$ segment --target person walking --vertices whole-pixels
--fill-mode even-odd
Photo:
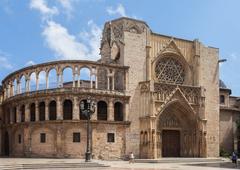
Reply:
[[[232,163],[235,163],[237,167],[237,161],[238,157],[236,153],[234,151],[232,154]]]
[[[134,157],[134,156],[133,152],[130,152],[129,159],[129,163],[134,163],[135,162]]]

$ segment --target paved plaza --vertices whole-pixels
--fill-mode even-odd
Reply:
[[[22,158],[0,158],[0,170],[14,170],[29,169],[27,170],[35,169],[48,170],[46,169],[55,170],[71,169],[75,170],[79,169],[96,170],[96,169],[103,170],[112,170],[110,169],[119,170],[194,170],[198,170],[211,169],[209,170],[220,169],[222,170],[227,169],[240,169],[240,166],[237,167],[228,160],[221,161],[207,161],[207,163],[201,162],[177,161],[179,163],[161,163],[157,162],[153,163],[139,163],[129,164],[128,161],[106,161],[94,160],[90,163],[86,163],[81,159],[44,159]]]

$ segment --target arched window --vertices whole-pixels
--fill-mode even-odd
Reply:
[[[80,116],[80,120],[87,120],[87,116],[85,115],[81,112],[81,108],[79,104]],[[87,109],[87,103],[86,105],[87,101],[88,100],[81,100],[85,103],[84,108],[85,109]],[[80,101],[80,103],[81,103],[81,102]]]
[[[73,71],[71,67],[65,67],[63,70],[62,77],[63,75],[63,87],[68,88],[68,87],[72,87],[73,81]]]
[[[24,122],[25,120],[25,105],[22,105],[20,110],[21,114],[21,122]]]
[[[220,95],[220,104],[225,104],[225,96],[224,95]]]
[[[40,102],[39,105],[39,119],[40,121],[44,121],[45,119],[45,102]]]
[[[16,95],[17,93],[17,80],[16,78],[13,82],[14,89],[13,90],[13,95]]]
[[[38,81],[39,85],[38,86],[39,90],[42,90],[47,88],[46,81],[46,72],[45,71],[41,71],[40,73],[39,71],[38,78],[39,80]]]
[[[30,79],[30,91],[35,91],[36,89],[36,74],[34,71],[32,74],[31,72]]]
[[[123,107],[122,103],[118,102],[117,101],[114,105],[114,120],[117,121],[123,121]]]
[[[66,120],[72,120],[72,111],[73,113],[72,105],[72,101],[70,100],[65,100],[63,106],[63,119]]]
[[[90,73],[90,69],[86,67],[82,67],[80,70],[80,87],[89,88],[90,88],[91,84],[90,86],[90,78],[91,80]]]
[[[24,75],[22,75],[20,79],[20,93],[24,93],[26,90],[25,85],[26,87],[26,80]]]
[[[49,120],[56,120],[57,115],[56,114],[56,103],[54,100],[50,102],[49,105]]]
[[[49,70],[48,75],[48,79],[49,87],[50,89],[57,88],[58,87],[57,80],[57,73],[55,68],[51,68],[53,69]]]
[[[103,101],[99,101],[97,104],[97,119],[100,120],[107,120],[107,103]]]
[[[184,76],[185,72],[184,69],[181,63],[177,60],[172,57],[168,56],[166,57],[164,57],[161,59],[156,63],[155,72],[156,78],[161,82],[166,83],[183,84],[185,75]]]
[[[30,106],[30,121],[35,121],[36,119],[35,117],[36,113],[35,115],[36,106],[35,108],[35,103],[32,103]]]

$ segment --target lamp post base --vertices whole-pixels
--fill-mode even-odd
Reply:
[[[91,153],[90,152],[86,152],[85,155],[85,162],[90,162],[91,160]]]

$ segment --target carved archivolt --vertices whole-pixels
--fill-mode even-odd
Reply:
[[[166,83],[183,84],[185,75],[184,69],[181,63],[171,57],[165,57],[161,59],[157,62],[155,69],[155,74],[157,79],[161,82]]]
[[[162,127],[162,128],[165,127],[177,128],[180,127],[180,122],[176,116],[172,113],[165,113],[160,116],[159,128]]]

